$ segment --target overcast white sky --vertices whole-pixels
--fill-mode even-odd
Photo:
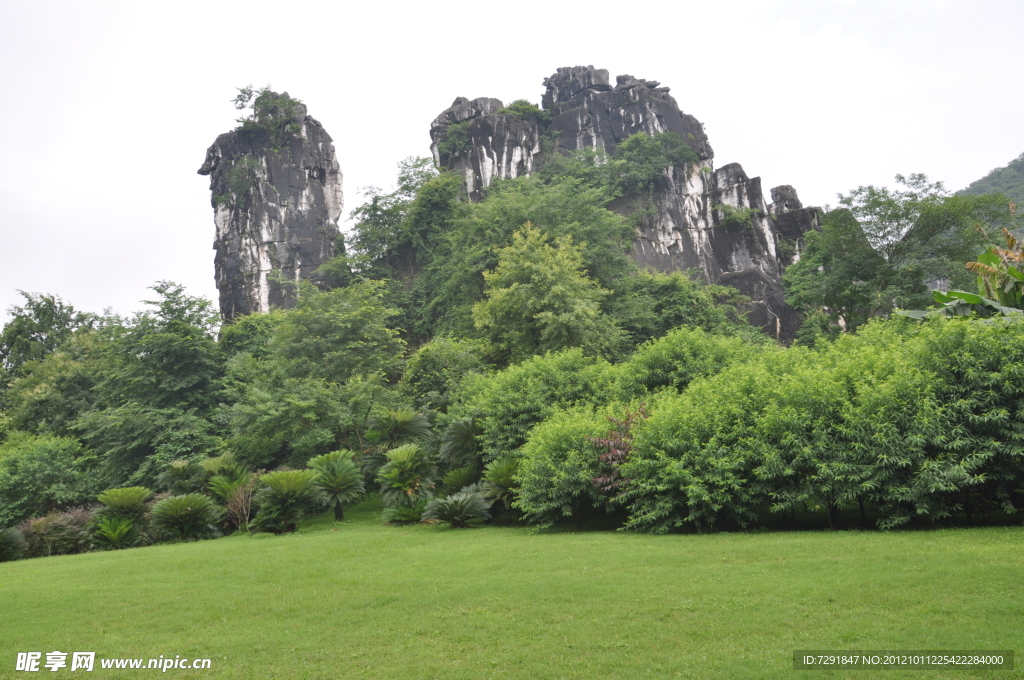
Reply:
[[[895,173],[923,172],[957,190],[1024,151],[1024,92],[1020,80],[1024,4],[1018,0],[649,0],[644,3],[543,1],[435,3],[357,2],[121,2],[0,0],[0,310],[20,301],[16,289],[58,294],[82,310],[133,312],[155,280],[170,279],[216,301],[212,246],[214,231],[207,178],[195,174],[215,136],[233,127],[235,86],[269,84],[302,100],[333,137],[345,178],[346,214],[360,202],[359,187],[391,185],[400,158],[429,154],[429,123],[457,96],[540,100],[543,78],[560,66],[587,64],[667,84],[683,110],[705,123],[719,165],[737,161],[766,187],[794,184],[805,204],[835,203],[835,194],[863,184],[890,184]]]

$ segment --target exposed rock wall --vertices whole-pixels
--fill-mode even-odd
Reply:
[[[237,130],[220,135],[209,148],[199,174],[209,175],[216,229],[215,266],[222,316],[229,321],[239,315],[269,311],[271,307],[289,307],[293,305],[292,287],[276,279],[291,281],[310,278],[314,271],[335,254],[335,243],[340,233],[337,223],[343,208],[342,175],[331,139],[320,123],[306,113],[306,107],[301,105],[294,121],[300,125],[299,134],[286,134],[280,148],[272,149],[263,136]]]
[[[481,191],[495,179],[509,179],[528,174],[534,169],[534,160],[541,152],[538,121],[535,116],[525,119],[515,115],[498,113],[504,106],[500,100],[492,98],[479,98],[471,101],[459,96],[449,108],[436,118],[431,127],[431,150],[437,165],[457,170],[464,175],[468,194],[474,199],[481,198]],[[460,138],[466,139],[467,143],[464,148],[447,148],[442,142],[451,136],[453,126],[459,126]]]
[[[624,196],[609,207],[626,215],[642,207],[632,254],[639,264],[667,271],[698,268],[710,282],[732,286],[751,299],[747,319],[781,341],[792,340],[799,324],[796,314],[785,303],[781,279],[782,269],[798,259],[805,232],[818,224],[818,208],[803,208],[792,186],[772,188],[772,204],[765,202],[759,178],[751,178],[735,163],[714,170],[712,149],[699,120],[681,111],[668,89],[657,82],[621,75],[612,87],[607,70],[579,66],[560,69],[543,83],[547,87],[541,104],[552,118],[544,131],[536,116],[525,119],[496,112],[503,107],[497,99],[459,99],[433,122],[431,133],[435,158],[440,164],[464,174],[467,193],[475,200],[495,177],[509,178],[530,173],[539,160],[541,134],[551,137],[556,153],[594,147],[612,154],[620,142],[639,131],[650,135],[673,131],[691,146],[700,160],[691,167],[667,168],[661,187],[649,196]],[[458,121],[469,134],[469,142],[459,154],[437,153],[450,125]]]

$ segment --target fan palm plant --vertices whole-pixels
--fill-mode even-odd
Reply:
[[[173,495],[193,493],[201,490],[203,486],[203,479],[205,475],[203,468],[192,461],[187,459],[179,459],[171,462],[165,470],[158,475],[157,482],[160,487],[167,490]]]
[[[313,458],[308,463],[309,467],[318,473],[317,483],[329,506],[333,507],[336,521],[344,521],[343,506],[351,503],[364,494],[364,478],[353,462],[354,452],[346,450],[340,450]]]
[[[15,560],[21,558],[27,547],[27,543],[21,531],[16,528],[12,527],[6,529],[0,530],[0,562]]]
[[[141,540],[141,536],[132,519],[124,516],[109,516],[100,520],[94,534],[94,540],[97,546],[110,550],[131,548],[138,544]]]
[[[180,540],[196,539],[217,534],[215,525],[223,518],[223,511],[208,496],[196,493],[167,497],[157,502],[152,509],[153,525],[170,532]]]
[[[480,490],[479,485],[472,485],[454,494],[441,498],[435,498],[426,505],[423,514],[423,519],[432,519],[447,523],[453,528],[469,528],[472,524],[486,520],[490,517],[488,501],[484,497]]]
[[[263,485],[256,494],[255,499],[260,507],[252,524],[256,530],[274,533],[285,533],[294,531],[305,510],[322,499],[322,493],[316,483],[318,474],[315,470],[290,470],[273,472],[263,475],[260,479]]]
[[[457,468],[472,464],[479,465],[479,445],[477,437],[482,434],[482,430],[476,418],[465,418],[453,422],[446,428],[440,439],[440,448],[439,455],[441,462],[450,467]]]
[[[143,487],[124,487],[105,491],[98,496],[98,500],[104,505],[103,515],[130,519],[134,521],[141,517],[146,512],[146,504],[154,493],[150,489]]]
[[[447,492],[453,493],[475,483],[479,480],[480,475],[477,467],[473,465],[469,465],[451,470],[442,477],[442,482]]]
[[[388,461],[385,452],[405,444],[416,443],[426,439],[430,433],[430,422],[424,415],[408,407],[402,407],[395,409],[382,409],[374,418],[367,436],[373,447],[363,458],[363,469],[372,477]]]
[[[391,450],[385,454],[388,461],[380,470],[377,477],[382,489],[385,506],[413,505],[422,498],[430,496],[433,488],[433,469],[423,448],[416,444],[407,444]]]
[[[519,459],[512,456],[504,456],[488,464],[484,471],[481,489],[484,497],[492,501],[500,501],[506,510],[510,508],[515,492],[519,485],[515,478],[519,468]]]

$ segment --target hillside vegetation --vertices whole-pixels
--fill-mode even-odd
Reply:
[[[994,169],[984,177],[972,183],[958,193],[964,195],[973,195],[1001,193],[1020,205],[1024,205],[1024,154],[1020,155],[1006,166]]]

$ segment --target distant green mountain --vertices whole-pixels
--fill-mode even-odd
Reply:
[[[980,194],[1001,192],[1020,205],[1024,206],[1024,154],[1022,154],[1005,167],[994,169],[984,177],[976,181],[957,193],[962,194]]]

